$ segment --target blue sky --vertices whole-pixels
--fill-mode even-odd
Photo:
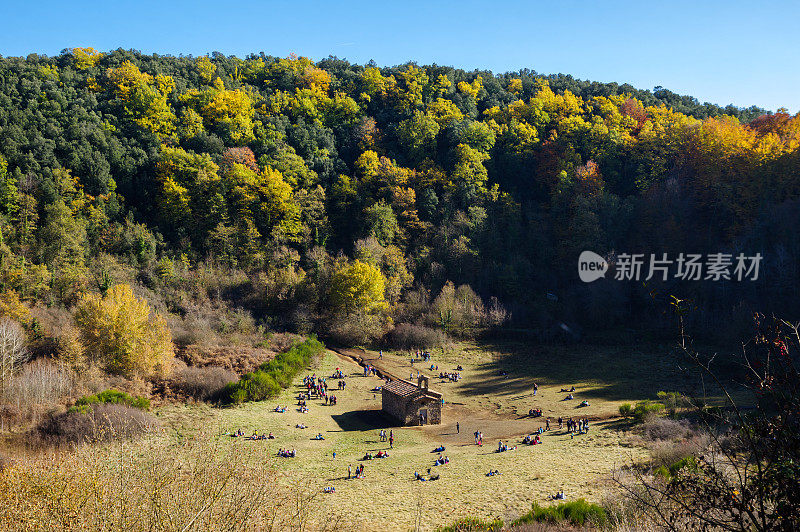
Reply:
[[[547,2],[406,1],[397,3],[348,1],[311,2],[269,1],[168,1],[32,1],[0,0],[0,55],[21,57],[34,52],[53,56],[66,47],[89,46],[102,50],[133,48],[147,53],[203,55],[214,51],[241,56],[262,51],[270,55],[285,56],[292,52],[318,59],[333,55],[361,64],[373,59],[380,65],[394,65],[413,60],[421,64],[435,63],[469,69],[479,68],[502,72],[529,68],[541,73],[567,73],[586,80],[626,82],[647,90],[660,85],[681,94],[691,94],[701,101],[742,106],[756,105],[773,110],[786,106],[792,113],[800,111],[800,30],[800,1],[753,2],[705,0],[661,2],[551,0]]]

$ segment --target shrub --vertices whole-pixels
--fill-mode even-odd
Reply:
[[[696,471],[698,468],[698,464],[697,459],[693,456],[686,456],[668,466],[663,465],[655,469],[654,473],[668,480],[674,478],[681,470],[686,469],[690,471]]]
[[[679,408],[687,406],[688,402],[686,398],[679,392],[668,392],[660,391],[656,394],[659,400],[664,405],[667,412],[670,416],[674,416]]]
[[[631,404],[629,403],[625,403],[621,405],[620,404],[619,411],[620,415],[627,419],[628,418],[632,416],[632,411],[633,409]]]
[[[40,442],[51,445],[68,444],[77,444],[135,437],[143,434],[154,429],[157,425],[155,418],[140,409],[123,404],[99,403],[92,406],[85,411],[75,410],[51,416],[43,421],[34,430],[34,435]]]
[[[256,348],[245,346],[230,346],[206,347],[195,345],[191,345],[179,350],[178,357],[191,367],[220,367],[241,375],[254,371],[263,363],[273,358],[277,354],[274,350],[263,348]]]
[[[604,508],[596,504],[589,503],[583,499],[562,503],[546,507],[542,507],[535,503],[530,511],[513,522],[511,526],[544,521],[554,523],[568,522],[574,525],[578,525],[591,524],[597,526],[605,526],[608,522],[608,517]]]
[[[688,436],[691,432],[691,428],[687,420],[676,420],[660,417],[655,417],[646,421],[642,427],[642,435],[645,440],[650,441],[659,441],[668,440],[672,441],[682,439]]]
[[[274,359],[264,363],[254,372],[246,374],[237,382],[228,383],[221,392],[222,400],[227,403],[241,403],[247,401],[258,401],[267,399],[278,394],[282,388],[288,387],[296,375],[324,351],[324,345],[315,338],[308,338],[303,342],[297,344],[288,351],[277,355]]]
[[[72,380],[70,373],[64,365],[45,360],[37,360],[24,366],[3,392],[0,398],[4,404],[0,410],[7,414],[0,413],[0,417],[16,418],[17,421],[36,421],[39,415],[43,413],[69,395],[72,389]]]
[[[643,422],[647,419],[662,413],[665,407],[662,403],[649,400],[644,400],[646,401],[637,402],[633,412],[633,416],[637,422]]]
[[[218,397],[227,384],[234,382],[238,379],[238,375],[231,371],[221,367],[208,366],[200,368],[192,367],[188,367],[178,370],[174,375],[171,384],[175,391],[183,396],[193,398],[197,400],[211,400]]]
[[[363,312],[355,312],[350,314],[338,313],[328,318],[324,326],[325,334],[338,344],[348,346],[364,346],[383,336],[385,332],[385,325],[380,316]]]
[[[444,345],[447,340],[447,335],[442,331],[419,325],[403,323],[396,326],[386,337],[386,341],[389,346],[399,349],[428,348],[438,347]]]
[[[119,404],[142,410],[149,410],[150,406],[150,399],[143,397],[135,397],[123,392],[112,389],[109,389],[95,395],[91,395],[82,397],[76,401],[73,409],[76,410],[86,411],[87,409],[82,407],[94,408],[94,405],[105,404]]]
[[[708,448],[710,441],[710,436],[706,434],[694,434],[690,437],[674,441],[663,440],[654,442],[650,444],[651,461],[654,467],[662,466],[667,466],[685,458],[703,453]]]
[[[483,520],[472,517],[463,518],[448,526],[438,528],[436,532],[499,532],[503,527],[504,522],[500,519],[488,520]]]

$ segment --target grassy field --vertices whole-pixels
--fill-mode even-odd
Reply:
[[[484,345],[462,344],[444,351],[436,350],[432,361],[442,371],[451,371],[461,364],[463,378],[457,383],[431,378],[431,388],[444,393],[443,424],[424,427],[395,427],[380,411],[381,396],[369,391],[383,381],[376,377],[364,377],[361,369],[351,358],[329,351],[313,372],[329,377],[338,366],[347,376],[347,390],[338,394],[339,404],[327,407],[323,401],[312,401],[309,413],[300,413],[295,405],[300,379],[276,400],[217,410],[206,406],[169,406],[158,412],[170,430],[182,435],[199,430],[234,445],[265,446],[277,453],[278,448],[295,448],[298,456],[277,461],[284,483],[316,481],[319,487],[334,486],[337,492],[323,496],[323,506],[362,524],[364,529],[408,530],[418,525],[426,531],[464,516],[513,518],[529,509],[531,502],[546,503],[547,496],[563,488],[568,497],[601,500],[613,468],[647,456],[646,451],[631,444],[626,423],[616,418],[619,404],[654,397],[657,391],[676,389],[675,382],[687,383],[687,378],[665,349],[595,348],[562,346],[534,347],[510,343]],[[517,446],[523,436],[544,425],[544,418],[527,418],[529,408],[542,408],[545,417],[588,417],[593,420],[589,434],[572,437],[557,427],[543,436],[544,446],[519,446],[515,452],[495,453],[498,439]],[[417,362],[412,367],[408,353],[385,353],[381,361],[375,352],[356,352],[367,360],[404,378],[417,372],[439,375]],[[366,451],[388,450],[388,443],[379,442],[378,430],[391,427],[397,440],[388,458],[361,462]],[[276,440],[250,441],[224,435],[240,428],[247,434],[273,432]],[[414,482],[414,471],[425,472],[429,468],[442,476],[437,482]],[[444,445],[451,464],[433,467],[436,454],[430,452],[440,444]],[[364,463],[366,478],[347,480],[347,467]],[[576,386],[575,400],[562,401],[567,394],[559,390]],[[474,446],[473,432],[483,431],[484,446]],[[289,406],[286,414],[272,411],[277,404]],[[485,477],[490,468],[500,470],[501,476]],[[576,408],[583,398],[591,403],[587,408]],[[533,396],[532,382],[539,384],[538,394]],[[310,439],[321,432],[325,441]],[[461,430],[457,435],[455,425],[458,420]],[[301,422],[309,428],[295,428]]]

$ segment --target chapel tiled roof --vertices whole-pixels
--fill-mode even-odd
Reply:
[[[412,395],[421,390],[418,387],[408,382],[401,380],[394,380],[384,385],[381,389],[405,398]]]

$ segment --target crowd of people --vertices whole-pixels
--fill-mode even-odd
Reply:
[[[280,448],[277,454],[280,457],[288,458],[292,458],[296,457],[296,450],[294,449],[288,450],[290,449],[286,449]]]
[[[236,431],[229,434],[230,437],[235,438],[241,437],[246,440],[253,440],[257,441],[262,440],[275,439],[275,437],[270,431],[269,434],[261,433],[255,429],[251,436],[246,436],[243,430],[241,428]]]
[[[458,382],[461,378],[461,373],[457,372],[439,372],[439,378],[445,380],[452,382]]]
[[[439,454],[438,458],[434,461],[434,466],[444,465],[449,464],[449,457]]]
[[[354,478],[357,479],[361,479],[365,478],[364,469],[364,464],[360,464],[356,466],[355,472],[353,475],[352,467],[350,464],[348,467],[348,479]]]
[[[372,454],[372,453],[368,451],[361,460],[367,460],[380,459],[385,458],[389,456],[389,453],[385,451],[381,450],[379,450],[376,454]]]
[[[588,433],[589,427],[589,420],[586,418],[575,421],[571,418],[567,420],[567,431],[572,434],[576,433],[581,434]]]
[[[501,453],[499,452],[513,451],[517,449],[517,448],[518,447],[514,446],[509,447],[507,443],[508,442],[504,443],[502,440],[498,441],[498,447],[496,451],[496,452]]]

